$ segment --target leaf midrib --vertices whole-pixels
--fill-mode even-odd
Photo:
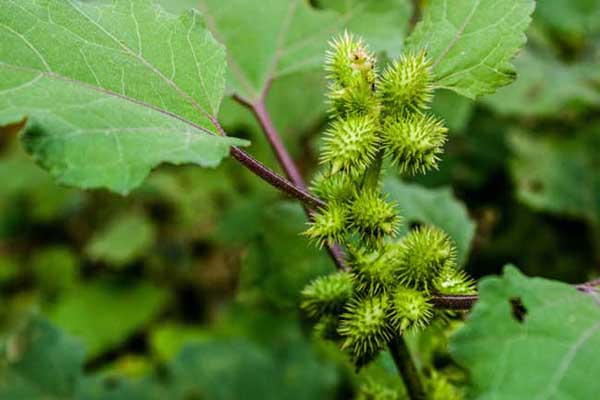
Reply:
[[[118,98],[149,109],[162,114],[166,116],[177,120],[205,133],[216,136],[215,133],[206,128],[199,125],[179,115],[151,104],[142,101],[113,91],[108,89],[85,82],[51,72],[45,71],[41,71],[37,69],[11,65],[1,62],[0,63],[0,68],[10,69],[25,72],[35,73],[39,74],[32,80],[20,86],[21,87],[43,77],[55,80],[62,81],[107,95]]]

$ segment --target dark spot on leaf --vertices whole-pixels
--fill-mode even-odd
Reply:
[[[512,314],[515,319],[519,322],[522,323],[524,320],[527,313],[527,310],[523,304],[520,298],[513,298],[509,300],[509,301],[512,308]]]
[[[542,192],[544,190],[544,186],[542,182],[538,180],[529,180],[525,182],[527,187],[531,192],[538,193]]]

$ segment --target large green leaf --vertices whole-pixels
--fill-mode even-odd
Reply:
[[[48,0],[43,2],[25,0],[4,2],[0,14],[0,124],[18,120],[27,114],[30,119],[23,141],[30,153],[61,182],[85,188],[106,187],[120,193],[126,193],[139,184],[153,167],[163,162],[178,163],[193,163],[203,166],[216,166],[227,154],[231,145],[245,143],[236,139],[217,137],[215,123],[225,84],[225,52],[204,27],[199,15],[192,10],[178,19],[147,0],[118,0],[109,4],[86,3],[77,1]]]
[[[246,0],[228,0],[225,5],[222,0],[199,0],[200,6],[209,27],[217,39],[226,45],[229,64],[230,82],[234,92],[250,101],[254,101],[260,98],[272,80],[299,71],[312,68],[322,63],[328,39],[339,30],[342,23],[348,19],[348,15],[340,18],[335,12],[314,10],[305,0],[264,0],[259,4]]]
[[[538,278],[527,278],[511,265],[505,270],[503,277],[488,278],[482,281],[479,287],[480,298],[463,328],[452,338],[451,351],[458,362],[469,371],[471,388],[474,398],[499,400],[528,399],[548,400],[553,399],[594,399],[600,392],[600,364],[597,359],[600,346],[600,305],[598,295],[592,296],[580,293],[572,285]]]
[[[514,155],[510,162],[510,169],[517,187],[517,194],[520,200],[533,208],[554,213],[585,219],[593,224],[600,225],[600,158],[600,125],[593,125],[587,130],[581,131],[578,136],[573,138],[545,137],[536,137],[520,133],[513,133],[508,139]]]
[[[425,9],[422,21],[417,25],[407,42],[408,48],[414,50],[425,48],[434,63],[435,83],[437,87],[450,89],[471,98],[494,92],[498,87],[509,84],[515,77],[515,70],[510,61],[527,40],[524,33],[530,22],[530,16],[534,8],[534,0],[431,0]]]
[[[83,349],[79,343],[71,338],[66,336],[42,320],[33,318],[25,327],[6,339],[0,341],[0,397],[4,400],[49,400],[72,399],[78,389],[84,358]]]
[[[408,222],[413,222],[431,224],[445,231],[455,242],[457,248],[459,264],[465,264],[475,231],[475,223],[470,219],[465,205],[455,198],[450,188],[429,189],[416,184],[405,183],[395,178],[388,178],[385,182],[384,189],[389,195],[390,199],[397,203],[403,218]],[[404,224],[404,230],[409,225]]]

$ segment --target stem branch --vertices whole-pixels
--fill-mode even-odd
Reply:
[[[254,161],[251,165],[244,162],[241,163],[250,168],[262,178],[265,169],[272,173],[267,176],[277,184],[277,188],[283,190],[302,201],[303,206],[306,213],[311,221],[314,216],[314,210],[325,207],[325,203],[311,194],[307,189],[306,185],[295,163],[286,148],[280,136],[277,132],[266,108],[263,94],[256,102],[252,103],[239,96],[234,96],[235,100],[252,111],[255,117],[261,126],[285,174],[292,183],[282,178],[276,180],[277,175],[273,172],[245,153],[245,162],[249,157]],[[328,252],[339,270],[347,271],[348,267],[345,263],[345,257],[343,251],[337,243],[331,243],[326,246]],[[262,167],[260,175],[256,169],[251,168]],[[241,161],[236,155],[232,153],[235,158]],[[303,201],[307,199],[311,202]]]
[[[411,400],[425,400],[426,396],[424,388],[418,371],[404,339],[402,336],[398,336],[388,343],[388,347],[398,370],[402,378],[408,395]]]
[[[299,200],[306,206],[316,209],[323,208],[326,204],[306,190],[292,183],[279,175],[242,150],[236,147],[232,147],[230,151],[231,156],[237,160],[252,172],[276,188]]]

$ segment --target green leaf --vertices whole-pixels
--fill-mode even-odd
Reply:
[[[501,114],[535,117],[553,117],[559,119],[564,119],[568,112],[582,105],[600,106],[600,91],[592,85],[598,74],[598,66],[593,64],[584,64],[566,65],[552,58],[543,58],[532,52],[528,51],[522,53],[515,61],[520,76],[513,85],[499,89],[497,93],[484,99],[485,103]]]
[[[398,204],[400,213],[407,223],[416,222],[434,225],[443,230],[452,238],[456,245],[458,254],[458,263],[461,265],[465,263],[468,256],[471,244],[475,231],[475,224],[469,217],[467,210],[464,204],[455,198],[450,188],[428,189],[417,184],[405,183],[396,178],[387,178],[384,184],[384,191],[389,194],[389,198]],[[404,230],[409,224],[404,224]]]
[[[142,256],[154,243],[156,234],[151,221],[143,215],[135,214],[118,215],[102,230],[96,233],[88,244],[86,250],[89,257],[93,260],[103,262],[114,267],[121,267],[133,261]]]
[[[349,14],[353,16],[346,25],[346,29],[353,33],[360,34],[372,48],[386,52],[389,57],[395,58],[400,55],[404,45],[404,39],[409,27],[410,19],[413,12],[412,1],[405,0],[318,0],[317,3],[325,8],[335,10],[343,15]]]
[[[141,328],[160,312],[162,307],[168,299],[167,293],[145,282],[133,284],[115,284],[109,281],[97,280],[90,283],[80,285],[64,295],[56,305],[48,313],[49,318],[53,323],[82,340],[86,348],[86,352],[89,357],[94,357],[125,340],[137,330]]]
[[[4,183],[0,187],[0,215],[6,218],[9,208],[20,208],[27,213],[27,217],[36,222],[51,222],[63,216],[71,210],[78,207],[84,199],[84,194],[79,191],[58,186],[47,173],[32,162],[20,146],[14,145],[7,149],[0,160],[0,181]],[[14,174],[18,170],[18,177]]]
[[[327,44],[331,37],[339,32],[344,22],[353,16],[349,13],[341,16],[332,11],[315,10],[305,0],[263,0],[258,7],[254,2],[243,0],[228,0],[226,7],[221,0],[200,0],[200,9],[205,16],[208,25],[217,39],[227,46],[230,77],[229,81],[233,92],[249,101],[256,101],[264,94],[270,82],[284,76],[318,67],[322,64]]]
[[[0,341],[0,398],[7,400],[53,400],[73,398],[78,388],[84,357],[83,349],[78,342],[60,332],[41,319],[33,318],[24,328],[4,340]]]
[[[512,266],[507,266],[502,277],[485,278],[479,285],[480,297],[466,323],[453,337],[451,351],[455,359],[469,371],[472,394],[478,399],[510,400],[515,399],[593,399],[600,391],[600,364],[597,360],[597,350],[600,346],[600,305],[598,296],[580,293],[571,285],[539,278],[527,278]],[[515,316],[515,308],[525,312],[520,318]],[[517,298],[522,305],[514,306]]]
[[[424,48],[434,63],[435,85],[440,88],[451,89],[466,97],[473,98],[482,95],[492,93],[499,87],[507,85],[514,80],[516,73],[510,61],[527,40],[524,33],[530,22],[535,2],[531,0],[430,0],[425,8],[422,21],[417,25],[407,42],[408,49],[416,50]]]
[[[600,225],[600,166],[598,156],[600,152],[600,132],[598,125],[591,125],[588,131],[580,132],[578,136],[573,138],[545,137],[536,137],[520,133],[514,133],[508,138],[513,154],[510,164],[510,169],[517,188],[518,198],[526,204],[538,210],[585,219],[596,226]]]
[[[0,17],[0,93],[0,124],[17,121],[28,114],[29,120],[23,139],[25,147],[59,182],[84,188],[105,187],[120,193],[126,193],[140,184],[152,168],[164,162],[177,164],[191,163],[214,168],[228,153],[231,145],[244,145],[244,141],[217,136],[216,119],[225,84],[225,52],[204,27],[199,15],[192,11],[179,18],[170,15],[148,0],[118,0],[108,5],[73,1],[48,0],[42,4],[33,0],[4,3]]]

